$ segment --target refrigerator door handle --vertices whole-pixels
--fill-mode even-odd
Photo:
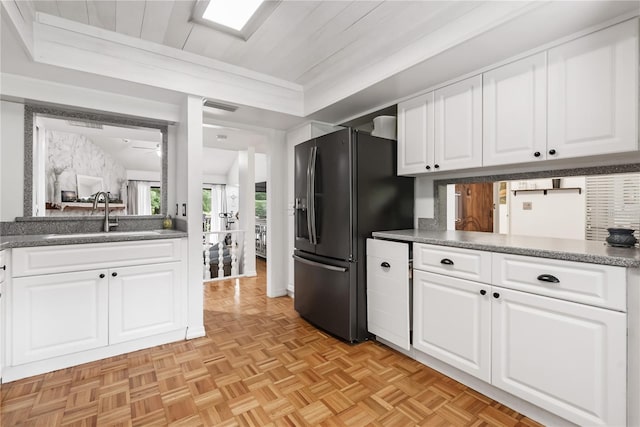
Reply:
[[[342,272],[346,272],[348,268],[344,267],[340,267],[326,264],[306,259],[296,255],[292,255],[293,259],[299,262],[309,265],[333,271]]]
[[[316,170],[317,148],[318,147],[314,146],[311,151],[310,155],[311,157],[309,165],[310,165],[310,178],[308,178],[310,193],[308,201],[310,220],[308,222],[310,230],[310,239],[311,243],[315,245],[318,243],[317,238],[316,223],[315,200],[315,180]]]
[[[307,204],[306,214],[307,224],[308,238],[310,243],[314,244],[312,232],[313,232],[311,221],[313,214],[313,207],[311,195],[311,168],[313,157],[313,152],[316,147],[312,147],[311,151],[309,153],[309,160],[307,166],[307,184],[306,188]]]

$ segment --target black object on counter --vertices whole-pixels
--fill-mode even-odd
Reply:
[[[606,242],[610,245],[616,247],[633,247],[637,243],[637,239],[633,234],[635,230],[631,229],[623,228],[608,228],[609,235],[606,239]]]

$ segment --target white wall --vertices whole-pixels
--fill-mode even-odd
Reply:
[[[56,83],[4,73],[0,73],[0,93],[9,98],[24,99],[73,107],[168,121],[173,122],[181,122],[180,107],[175,105],[91,89]],[[0,113],[1,119],[0,162],[2,173],[0,185],[0,221],[12,221],[18,216],[23,216],[24,134],[23,128],[24,118],[24,105],[1,100]],[[169,213],[174,213],[178,188],[175,183],[178,178],[175,171],[176,163],[170,161],[168,174],[170,190],[175,187],[177,191],[169,191]],[[177,133],[174,126],[169,126],[169,157],[171,160]]]
[[[5,101],[0,101],[0,221],[14,221],[15,217],[23,216],[23,200],[24,152],[24,105]]]
[[[576,191],[549,191],[546,196],[541,192],[521,192],[514,196],[513,191],[508,191],[509,219],[510,234],[517,235],[579,239],[585,239],[585,177],[567,177],[562,179],[561,187],[578,187],[582,189],[580,194]],[[551,179],[526,180],[527,188],[551,188]],[[531,203],[531,210],[526,210],[522,207],[524,202]],[[521,182],[511,182],[513,190]]]
[[[240,181],[239,170],[239,162],[238,157],[237,155],[235,160],[233,164],[232,165],[229,169],[226,176],[226,184],[229,185],[238,186]]]
[[[434,189],[433,178],[429,177],[417,177],[415,180],[414,195],[415,193],[414,216],[414,227],[418,229],[418,218],[434,218]]]
[[[255,174],[254,179],[256,183],[261,182],[265,182],[267,179],[267,155],[262,153],[255,153]]]

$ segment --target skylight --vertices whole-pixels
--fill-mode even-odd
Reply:
[[[263,2],[263,0],[210,0],[202,16],[203,19],[231,28],[238,31],[242,30]]]

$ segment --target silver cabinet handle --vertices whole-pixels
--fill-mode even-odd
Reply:
[[[340,272],[346,272],[348,268],[344,267],[340,267],[326,264],[310,260],[300,257],[296,255],[292,255],[293,259],[299,262],[309,265],[322,268],[328,270]]]

